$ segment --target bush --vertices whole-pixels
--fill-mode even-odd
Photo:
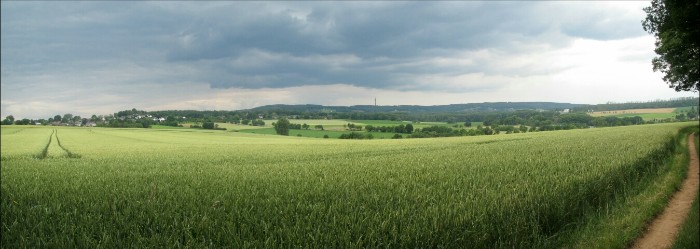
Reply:
[[[214,129],[216,125],[214,124],[216,123],[210,122],[205,122],[202,124],[202,128],[207,129]]]
[[[363,134],[355,132],[352,132],[347,134],[343,134],[338,138],[341,139],[363,139],[366,137]]]

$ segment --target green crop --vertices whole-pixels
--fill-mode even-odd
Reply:
[[[1,210],[2,245],[9,247],[226,247],[230,248],[263,247],[345,248],[356,247],[433,248],[551,247],[561,231],[575,228],[591,213],[602,212],[616,198],[625,198],[639,181],[665,173],[664,161],[673,153],[677,131],[688,124],[665,124],[489,136],[422,139],[347,140],[270,136],[233,132],[186,129],[134,129],[33,127],[21,130],[14,127],[2,127]]]

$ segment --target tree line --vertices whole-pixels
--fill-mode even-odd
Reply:
[[[611,102],[605,104],[589,105],[582,105],[571,109],[575,112],[604,111],[638,109],[672,108],[692,106],[698,106],[700,99],[699,97],[683,97],[666,100],[659,100],[640,102],[615,103]]]

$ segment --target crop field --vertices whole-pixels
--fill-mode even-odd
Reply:
[[[674,154],[679,130],[697,123],[664,124],[486,136],[425,139],[342,140],[296,137],[293,129],[288,137],[225,131],[189,129],[139,129],[2,126],[1,135],[0,244],[9,248],[40,247],[78,248],[169,247],[210,247],[243,248],[279,247],[328,248],[384,247],[399,248],[540,248],[567,247],[569,242],[558,235],[576,230],[588,217],[607,212],[607,207],[634,194],[639,183],[662,176],[670,170],[663,164]]]
[[[634,109],[624,110],[606,111],[592,112],[588,114],[595,117],[602,116],[609,116],[621,118],[624,117],[631,117],[638,116],[642,117],[645,121],[657,119],[662,119],[675,118],[678,113],[690,111],[691,107],[682,107],[678,108],[667,108],[645,109]]]

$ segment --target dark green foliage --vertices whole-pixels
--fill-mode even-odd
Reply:
[[[694,105],[686,114],[689,119],[693,119],[698,118],[698,110]]]
[[[497,111],[529,109],[539,109],[550,110],[572,108],[580,105],[567,103],[541,102],[490,102],[486,103],[476,103],[423,106],[414,105],[384,106],[365,105],[345,106],[299,105],[285,105],[281,104],[258,107],[248,110],[261,113],[275,113],[279,115],[306,115],[301,118],[307,118],[328,117],[328,110],[333,110],[333,118],[339,119],[370,120],[412,120],[401,117],[405,113],[425,113],[466,112],[479,112],[496,110]]]
[[[526,126],[521,125],[519,128],[519,131],[523,133],[527,132],[528,131],[528,127]]]
[[[406,125],[400,124],[402,125],[394,126],[377,126],[369,125],[365,126],[365,130],[369,132],[376,132],[395,133],[405,133],[409,134],[413,132],[414,129],[412,124],[408,124]]]
[[[414,128],[412,124],[407,124],[405,127],[404,131],[406,132],[404,133],[409,133],[409,134],[413,132]]]
[[[16,120],[15,119],[14,124],[17,125],[28,125],[30,124],[30,120],[25,118],[26,119]]]
[[[353,123],[349,123],[344,126],[348,127],[346,128],[352,131],[358,131],[362,130],[363,127],[361,125],[357,125]]]
[[[160,125],[169,126],[178,127],[179,125],[175,117],[171,116],[168,116],[165,121],[161,122]]]
[[[365,134],[356,132],[350,132],[352,133],[343,134],[338,138],[341,139],[372,139],[374,138],[372,134],[368,133],[369,134]]]
[[[278,135],[283,135],[287,136],[289,135],[290,123],[286,118],[279,118],[278,121],[272,124],[275,130]]]
[[[216,123],[210,122],[205,122],[202,124],[202,128],[207,129],[214,129],[216,125],[214,124]]]
[[[146,119],[136,120],[129,120],[113,119],[109,122],[96,125],[100,127],[122,128],[150,128],[154,121]]]
[[[147,114],[159,117],[176,116],[178,122],[220,122],[243,123],[247,126],[261,115],[268,117],[283,118],[328,119],[369,120],[411,120],[425,122],[451,122],[458,123],[465,122],[465,126],[469,127],[466,122],[490,122],[498,121],[499,124],[536,126],[535,122],[540,122],[547,119],[555,120],[562,109],[570,109],[575,112],[617,110],[626,109],[651,108],[661,108],[697,106],[699,99],[695,98],[683,98],[645,102],[621,103],[613,103],[594,105],[586,105],[562,103],[531,102],[491,103],[479,103],[433,106],[393,106],[389,107],[359,106],[349,106],[293,105],[276,105],[259,107],[247,110],[229,111],[206,111],[184,110],[152,111]],[[301,124],[298,129],[302,129]]]
[[[265,124],[264,120],[260,119],[255,119],[257,120],[253,120],[251,124],[251,125],[256,126],[265,126]]]
[[[3,125],[12,125],[14,122],[14,117],[11,115],[10,115],[6,117],[2,122]]]
[[[196,124],[190,125],[190,128],[206,129],[217,130],[226,130],[226,128],[220,128],[217,123],[211,122],[205,122],[200,125]]]
[[[665,74],[663,78],[666,83],[677,91],[700,91],[700,1],[676,0],[653,0],[650,6],[643,9],[648,14],[642,24],[645,31],[656,36],[656,47],[655,51],[659,56],[652,60],[654,71],[660,71]]]

